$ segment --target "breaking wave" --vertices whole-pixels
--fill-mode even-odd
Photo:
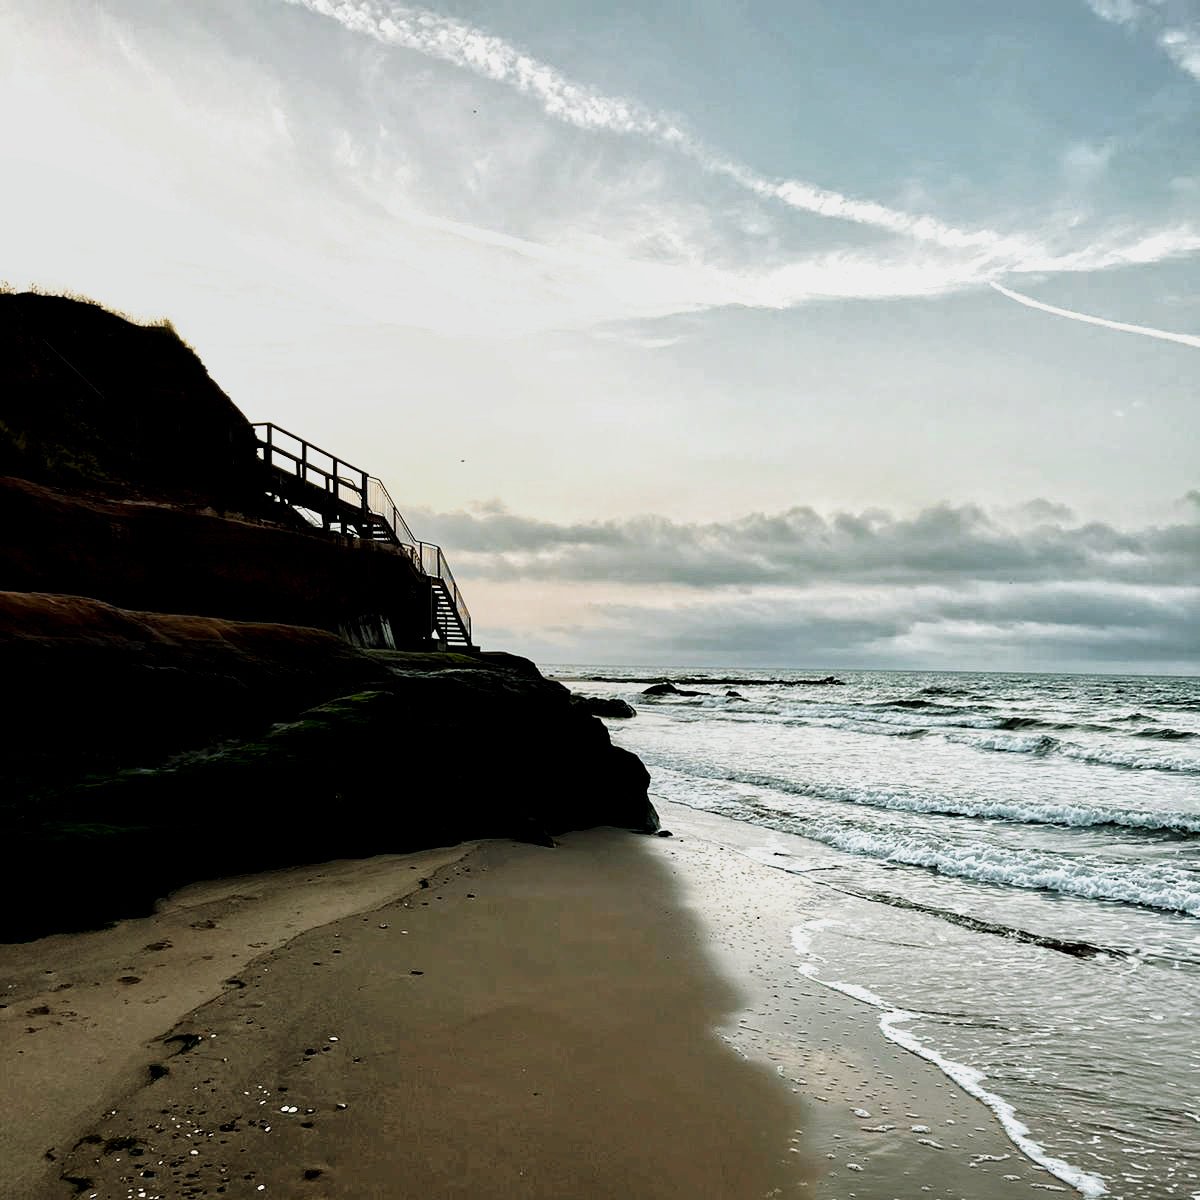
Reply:
[[[1126,808],[1116,809],[1094,804],[1036,800],[1018,801],[998,799],[938,796],[933,794],[861,790],[843,786],[800,784],[765,773],[722,769],[720,773],[706,774],[690,763],[683,769],[671,763],[670,768],[684,778],[698,776],[714,783],[726,780],[768,790],[795,799],[809,798],[821,802],[852,805],[859,808],[939,816],[953,816],[1031,825],[1049,825],[1082,829],[1117,828],[1186,837],[1200,834],[1200,813]],[[792,813],[800,819],[806,815],[793,809]]]
[[[1103,765],[1132,770],[1153,770],[1185,774],[1200,774],[1200,760],[1147,755],[1141,751],[1102,747],[1088,747],[1043,734],[1023,737],[981,737],[947,732],[944,736],[949,741],[968,745],[980,750],[1043,756],[1056,755],[1095,765]]]
[[[1029,849],[1017,849],[968,840],[949,842],[923,834],[823,819],[808,819],[774,813],[758,814],[755,821],[851,853],[893,863],[929,869],[942,875],[1016,888],[1047,891],[1086,899],[1109,901],[1200,916],[1200,876],[1170,864],[1156,863],[1135,864],[1096,857],[1071,857]]]

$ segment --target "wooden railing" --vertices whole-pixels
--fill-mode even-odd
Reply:
[[[274,482],[295,480],[303,486],[283,499],[314,525],[329,531],[335,527],[345,535],[389,543],[403,552],[419,573],[429,579],[433,589],[444,597],[445,606],[434,603],[433,620],[443,641],[471,644],[471,615],[440,546],[418,540],[381,480],[275,424],[255,423],[259,459],[270,469]],[[452,622],[439,610],[446,606],[455,615]]]

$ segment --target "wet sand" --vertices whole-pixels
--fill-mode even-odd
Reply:
[[[0,949],[0,984],[9,991],[0,1019],[5,1119],[0,1126],[0,1197],[259,1197],[718,1197],[813,1196],[842,1200],[1014,1196],[1057,1184],[1015,1155],[986,1113],[927,1064],[880,1040],[871,1015],[799,976],[775,944],[795,915],[793,893],[765,891],[737,858],[698,828],[670,841],[600,830],[568,836],[556,850],[499,842],[418,856],[336,864],[187,889],[155,916],[107,930]]]
[[[804,1175],[798,1156],[787,1153],[795,1116],[790,1091],[769,1067],[744,1061],[711,1032],[741,1002],[737,992],[712,972],[699,949],[704,942],[649,840],[610,830],[567,837],[556,850],[491,842],[437,873],[405,900],[321,926],[240,967],[238,981],[169,1031],[181,1040],[149,1046],[169,1074],[133,1081],[77,1132],[94,1140],[60,1148],[40,1195],[155,1196],[530,1196],[759,1197]]]

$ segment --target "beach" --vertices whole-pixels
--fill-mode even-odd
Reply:
[[[0,1014],[6,1098],[0,1194],[16,1197],[314,1196],[987,1197],[1062,1185],[1016,1153],[990,1114],[929,1064],[880,1038],[872,1012],[806,977],[768,948],[795,923],[795,887],[723,845],[717,818],[680,811],[671,840],[600,830],[568,835],[553,849],[500,841],[279,872],[187,888],[147,917],[94,933],[63,935],[0,951],[6,1007]]]

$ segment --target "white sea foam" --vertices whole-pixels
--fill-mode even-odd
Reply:
[[[1056,755],[1094,765],[1111,766],[1134,770],[1153,770],[1187,774],[1200,773],[1200,759],[1185,755],[1148,754],[1141,748],[1126,749],[1121,747],[1087,746],[1042,734],[997,734],[993,736],[980,736],[948,732],[943,734],[947,741],[972,746],[981,750],[1040,755]]]
[[[828,928],[831,921],[796,926],[792,931],[793,945],[802,959],[800,971],[815,982],[880,1010],[879,1027],[885,1037],[912,1053],[929,1061],[966,1092],[986,1105],[996,1116],[1009,1139],[1031,1160],[1084,1196],[1095,1197],[1107,1194],[1108,1189],[1104,1180],[1046,1152],[1030,1135],[1030,1130],[1017,1116],[1014,1106],[997,1094],[982,1086],[987,1076],[976,1069],[949,1059],[919,1040],[911,1031],[898,1027],[921,1018],[923,1014],[897,1008],[866,988],[854,984],[820,978],[817,962],[823,961],[811,951],[811,942],[815,927]]]
[[[1200,815],[1170,810],[1113,809],[1095,805],[1034,800],[1023,801],[962,798],[950,799],[933,796],[864,792],[855,794],[847,790],[838,799],[868,807],[935,815],[956,815],[1029,824],[1050,824],[1081,828],[1113,825],[1127,828],[1200,834]]]
[[[927,791],[888,790],[827,784],[795,783],[772,774],[728,769],[723,765],[710,775],[701,764],[688,763],[684,772],[691,787],[698,776],[717,783],[734,782],[768,789],[792,797],[810,798],[861,807],[920,814],[961,816],[1026,824],[1044,824],[1083,828],[1107,826],[1187,834],[1200,834],[1200,813],[1169,809],[1155,810],[1040,799],[994,799],[978,795],[942,795]]]
[[[1200,916],[1200,875],[1165,863],[1132,864],[1127,861],[1110,861],[1094,857],[1072,857],[1031,850],[1020,850],[968,841],[949,842],[930,837],[825,820],[795,821],[789,831],[845,851],[903,864],[930,868],[941,874],[1024,889],[1045,890],[1090,899],[1115,901]]]

